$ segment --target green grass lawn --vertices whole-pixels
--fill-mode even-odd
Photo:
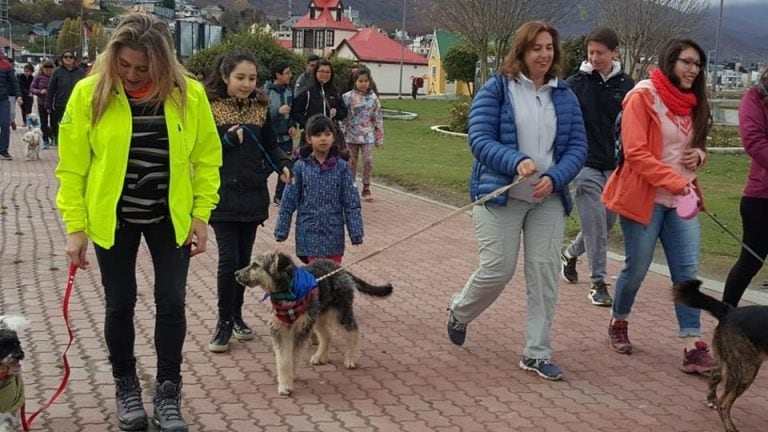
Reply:
[[[420,116],[414,121],[385,120],[385,144],[375,152],[374,173],[377,180],[444,202],[458,206],[468,204],[468,181],[472,158],[466,139],[439,134],[430,130],[432,125],[449,123],[451,102],[442,100],[383,100],[384,108],[414,112]],[[739,200],[748,173],[749,159],[745,156],[729,156],[711,154],[707,165],[699,172],[706,207],[709,212],[740,237],[741,233],[741,221],[739,211]],[[702,226],[702,275],[723,280],[740,251],[740,245],[717,226],[708,216],[701,214],[700,219]],[[566,228],[567,235],[574,236],[578,231],[578,217],[575,211]],[[613,250],[622,253],[620,229],[616,226],[612,236]],[[722,134],[717,131],[711,141],[718,141],[724,135],[733,140],[732,133]],[[755,280],[760,281],[768,277],[768,271],[764,271]],[[730,141],[729,146],[740,145],[737,137],[735,143]],[[712,146],[723,146],[718,142],[713,142]],[[663,262],[663,255],[659,254],[659,261]]]

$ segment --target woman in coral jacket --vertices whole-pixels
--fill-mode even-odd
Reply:
[[[710,126],[710,113],[706,93],[706,79],[703,70],[706,60],[705,52],[693,40],[673,39],[665,44],[659,57],[659,68],[653,71],[649,80],[642,81],[624,98],[621,131],[624,161],[608,181],[603,196],[606,207],[619,215],[625,244],[625,265],[618,278],[608,333],[612,350],[624,354],[631,354],[634,349],[628,337],[628,319],[637,293],[650,267],[657,241],[661,239],[673,283],[697,278],[700,244],[700,226],[696,215],[686,220],[677,213],[677,197],[684,196],[694,189],[701,203],[700,190],[696,181],[696,171],[706,161],[706,140]],[[706,343],[701,340],[700,310],[676,303],[675,308],[680,336],[684,342],[682,370],[687,373],[702,373],[710,371],[715,364]]]
[[[748,90],[741,102],[739,109],[739,126],[743,147],[751,159],[751,164],[748,179],[743,192],[740,205],[743,229],[743,242],[764,260],[768,254],[768,232],[765,228],[765,222],[768,218],[768,67],[762,74],[758,86]],[[723,301],[737,306],[745,290],[752,279],[763,266],[748,250],[742,248],[739,258],[730,271],[726,280]]]

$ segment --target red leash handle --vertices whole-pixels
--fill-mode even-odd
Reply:
[[[62,307],[63,317],[68,334],[68,342],[62,356],[64,367],[64,374],[58,388],[43,406],[38,410],[27,417],[25,413],[25,405],[22,405],[20,412],[22,427],[24,431],[29,431],[33,421],[61,395],[67,386],[70,376],[70,368],[67,356],[67,353],[73,341],[73,334],[69,322],[69,304],[74,285],[74,281],[77,270],[77,265],[71,264],[69,271]]]

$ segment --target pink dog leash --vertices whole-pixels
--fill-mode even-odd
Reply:
[[[62,356],[64,367],[64,375],[58,388],[43,406],[38,410],[27,417],[25,411],[25,405],[22,405],[20,412],[22,427],[24,431],[29,431],[33,421],[61,395],[67,386],[70,376],[70,368],[67,356],[67,353],[73,341],[73,334],[69,322],[69,306],[72,290],[73,292],[74,281],[77,270],[77,265],[71,264],[69,271],[62,307],[63,316],[68,334],[68,342]]]

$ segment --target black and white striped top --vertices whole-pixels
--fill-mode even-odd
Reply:
[[[129,157],[122,195],[118,206],[120,219],[128,223],[143,224],[158,223],[168,216],[169,152],[168,134],[162,105],[157,108],[140,103],[129,97],[133,125]]]

